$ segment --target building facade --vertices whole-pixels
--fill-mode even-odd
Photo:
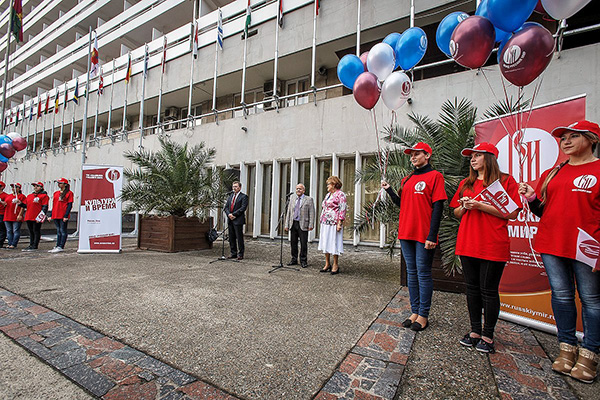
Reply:
[[[251,23],[245,38],[247,0],[146,0],[136,1],[84,0],[24,1],[24,42],[11,45],[5,108],[6,132],[17,131],[29,141],[26,158],[11,160],[1,179],[7,182],[45,182],[54,191],[53,180],[63,176],[73,181],[72,189],[77,193],[82,163],[131,166],[122,153],[139,149],[156,150],[161,134],[192,145],[203,142],[217,150],[216,166],[239,169],[243,189],[250,197],[246,234],[276,238],[278,216],[285,203],[285,196],[301,181],[319,205],[325,193],[325,181],[329,175],[340,175],[349,201],[349,225],[364,203],[375,200],[379,187],[355,183],[356,170],[374,161],[379,144],[376,129],[390,125],[393,116],[380,101],[372,112],[360,108],[348,89],[343,88],[336,75],[337,62],[346,54],[361,54],[392,32],[402,32],[411,26],[411,2],[414,6],[414,25],[424,29],[430,42],[424,59],[413,71],[414,84],[410,102],[397,112],[398,124],[409,127],[409,112],[436,117],[445,99],[468,98],[482,112],[505,97],[502,79],[493,53],[483,71],[467,70],[448,60],[435,44],[435,31],[440,21],[453,10],[474,14],[476,0],[281,0],[283,23],[278,23],[279,0],[251,0]],[[560,44],[535,96],[535,105],[542,104],[587,93],[587,119],[600,121],[599,101],[600,44],[597,39],[600,22],[600,7],[593,2],[563,25],[534,16],[557,36]],[[385,227],[374,226],[370,231],[359,235],[346,228],[345,238],[350,243],[384,245]],[[100,77],[91,78],[86,94],[88,53],[96,36],[103,81],[103,95],[98,94]],[[219,12],[222,16],[223,48],[217,46]],[[0,31],[6,31],[9,11],[5,9],[0,20]],[[525,87],[525,97],[532,97],[536,84]],[[0,45],[0,56],[6,53],[6,35]],[[76,86],[79,96],[79,105],[72,101]],[[516,88],[508,87],[508,92],[516,96]],[[131,78],[126,79],[131,64]],[[0,62],[3,80],[4,64]]]

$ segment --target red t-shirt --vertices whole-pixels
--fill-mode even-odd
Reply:
[[[508,221],[507,219],[500,218],[482,211],[473,209],[466,211],[461,220],[457,237],[456,249],[455,254],[477,258],[492,261],[508,261],[510,257],[510,244],[507,225]],[[484,189],[483,180],[476,180],[473,186],[473,190],[465,190],[461,197],[459,194],[465,181],[464,179],[460,183],[457,191],[450,203],[450,208],[456,208],[460,206],[458,199],[467,196],[473,198]],[[508,176],[502,183],[503,187],[516,204],[522,204],[518,192],[518,185],[512,176]],[[481,198],[475,199],[481,201]]]
[[[6,192],[2,191],[1,193],[0,191],[0,200],[6,202],[6,197],[7,199],[8,195]],[[1,202],[0,204],[0,215],[3,215],[5,211],[5,207]]]
[[[26,199],[25,195],[21,194],[16,196],[13,194],[9,194],[6,198],[7,206],[5,207],[4,220],[5,221],[13,222],[17,221],[17,217],[22,209],[22,208],[16,205],[18,204],[12,201],[17,199],[24,203]]]
[[[398,239],[405,240],[412,240],[424,243],[430,231],[431,219],[433,208],[433,203],[442,200],[447,200],[444,184],[444,178],[440,172],[433,170],[423,174],[415,175],[403,179],[404,185],[401,194],[401,205],[399,217]]]
[[[27,196],[25,203],[27,207],[24,220],[27,221],[35,221],[37,217],[42,210],[42,205],[48,205],[49,201],[49,196],[45,193],[35,194],[37,193],[32,193]]]
[[[66,210],[69,202],[71,204],[74,200],[73,191],[68,191],[65,196],[63,200],[60,200],[60,191],[56,191],[53,196],[52,219],[61,219],[65,217]]]
[[[539,253],[548,254],[572,259],[576,259],[576,246],[578,234],[578,227],[585,231],[596,240],[600,242],[600,159],[595,162],[574,166],[568,164],[564,165],[549,183],[547,189],[547,198],[539,224],[534,247]],[[543,173],[536,189],[537,196],[541,199],[541,187],[551,169]]]

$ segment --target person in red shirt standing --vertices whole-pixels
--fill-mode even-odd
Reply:
[[[583,231],[600,243],[600,160],[593,154],[600,140],[600,128],[598,124],[584,120],[565,127],[559,127],[551,131],[553,135],[560,138],[560,149],[570,158],[565,162],[543,173],[536,190],[526,183],[520,183],[520,192],[527,198],[531,211],[541,218],[535,241],[535,248],[541,255],[552,291],[551,302],[557,328],[560,353],[552,366],[553,370],[587,383],[592,383],[596,377],[600,345],[600,273],[577,259],[580,232]],[[578,351],[576,334],[577,310],[575,300],[575,283],[582,306],[582,318],[584,335],[582,346]],[[598,255],[598,246],[590,248]]]
[[[26,198],[21,191],[21,183],[15,183],[11,185],[12,189],[12,193],[6,197],[6,203],[4,214],[4,223],[7,231],[8,249],[14,249],[16,248],[20,238],[20,231],[23,219],[23,208],[19,207],[20,203],[24,202]]]
[[[67,237],[67,226],[74,199],[73,193],[70,189],[69,180],[62,178],[56,181],[60,188],[53,195],[52,213],[51,218],[54,222],[57,230],[57,239],[56,246],[51,250],[48,251],[51,253],[63,252]]]
[[[514,210],[510,215],[504,215],[493,206],[478,199],[483,189],[498,180],[504,189],[516,204],[521,204],[517,183],[513,177],[501,172],[497,161],[498,149],[490,143],[480,143],[471,148],[462,149],[461,155],[470,158],[470,175],[460,182],[458,189],[449,206],[454,209],[454,215],[461,220],[458,233],[455,252],[460,258],[467,289],[467,302],[471,327],[471,331],[460,340],[460,344],[469,347],[475,347],[479,352],[494,353],[493,333],[499,316],[500,302],[498,290],[503,270],[510,257],[510,244],[507,225],[509,219],[515,219],[521,209]],[[482,331],[482,307],[484,316],[484,325]]]
[[[429,162],[432,152],[431,148],[427,143],[419,142],[414,146],[404,150],[404,154],[410,154],[410,160],[414,167],[414,171],[402,180],[399,193],[400,198],[387,182],[383,181],[381,185],[386,191],[394,203],[400,207],[398,237],[400,241],[402,252],[407,268],[407,277],[412,314],[403,323],[404,327],[417,331],[425,330],[428,326],[428,319],[433,291],[432,269],[433,257],[438,241],[438,232],[442,216],[444,202],[447,198],[444,179],[441,173],[433,169]]]
[[[26,221],[30,235],[30,245],[21,251],[27,252],[37,250],[41,236],[41,227],[42,223],[45,219],[45,215],[48,210],[49,197],[44,190],[44,186],[42,182],[32,183],[34,189],[33,193],[29,194],[24,202],[19,205],[26,209],[24,220]],[[42,219],[37,217],[43,212]]]
[[[7,231],[4,222],[4,218],[5,208],[7,204],[6,201],[8,195],[5,191],[4,193],[5,183],[0,180],[0,248],[4,248],[4,244],[7,235]]]

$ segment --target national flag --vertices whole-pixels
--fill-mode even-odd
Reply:
[[[58,113],[59,109],[59,90],[60,89],[56,88],[55,99],[55,103],[54,112],[57,113]]]
[[[97,35],[95,32],[94,42],[91,53],[91,64],[90,75],[92,78],[97,76],[98,73],[100,68],[99,61],[99,53],[98,46]]]
[[[282,28],[283,28],[284,25],[283,20],[284,13],[283,15],[283,8],[282,6],[283,0],[279,0],[278,20],[279,27]]]
[[[103,93],[104,87],[103,76],[102,69],[100,69],[99,82],[98,91],[99,95],[102,95]]]
[[[319,15],[320,4],[319,0],[315,0],[316,2],[316,15]]]
[[[143,75],[144,79],[147,79],[148,71],[148,57],[149,59],[148,52],[148,47],[149,46],[145,45],[144,62],[143,71]]]
[[[78,80],[77,78],[76,83],[76,84],[73,96],[73,102],[77,105],[78,105],[79,97]]]
[[[66,84],[65,85],[65,95],[63,105],[63,106],[65,109],[68,102],[68,88]]]
[[[244,37],[247,38],[248,34],[248,30],[251,24],[251,8],[250,1],[252,0],[248,0],[248,3],[246,13],[246,18],[244,32]]]
[[[510,214],[519,208],[517,204],[513,201],[506,191],[498,179],[491,184],[482,190],[480,194],[481,198],[490,204],[494,207],[501,213],[506,216]]]
[[[162,67],[162,73],[164,74],[166,66],[166,58],[167,42],[167,38],[168,37],[164,36],[163,49],[163,53],[161,65]]]
[[[22,0],[14,0],[12,12],[11,30],[15,37],[18,42],[23,42],[23,13]]]
[[[198,24],[196,21],[194,24],[194,28],[193,47],[193,55],[194,59],[197,59],[198,55]]]
[[[125,79],[127,83],[129,83],[131,76],[131,57],[129,52],[128,55],[128,62],[126,74]]]
[[[11,109],[10,116],[10,122],[11,124],[14,120],[14,114],[15,116],[14,110]]]
[[[585,231],[578,227],[579,232],[577,240],[576,249],[576,260],[581,262],[591,267],[593,270],[600,271],[600,243]]]
[[[49,100],[50,96],[48,92],[46,98],[45,109],[44,114],[48,114],[49,110]]]
[[[20,110],[21,109],[17,108],[16,117],[15,127],[17,127],[19,123],[19,120]]]
[[[34,109],[33,106],[33,100],[32,98],[30,105],[30,111],[29,120],[31,121],[33,118]]]
[[[42,113],[41,99],[39,95],[38,96],[38,103],[37,118],[39,119],[41,117]]]
[[[220,50],[223,50],[223,37],[224,39],[223,31],[222,12],[220,8],[218,10],[218,14],[217,35],[217,42]]]

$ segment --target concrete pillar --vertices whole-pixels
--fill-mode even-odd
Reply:
[[[362,207],[362,195],[361,197],[362,189],[362,184],[358,182],[354,182],[354,218],[355,222],[359,218]],[[356,150],[355,157],[355,170],[360,170],[362,167],[362,158],[360,153]],[[360,243],[360,233],[354,231],[353,238],[353,245],[356,246]]]
[[[315,207],[317,209],[316,204],[321,200],[317,198],[317,181],[318,169],[317,160],[315,156],[311,154],[310,165],[310,192],[315,202]],[[316,235],[316,229],[311,230],[313,231],[309,231],[308,241],[311,242],[315,239]],[[319,223],[319,215],[316,215],[315,225]]]
[[[256,175],[255,182],[255,190],[254,213],[254,223],[252,236],[255,238],[260,234],[261,228],[262,197],[263,195],[262,191],[263,181],[263,167],[261,163],[257,160],[255,165],[255,171]]]
[[[271,199],[271,210],[270,233],[270,238],[273,239],[277,236],[278,231],[279,209],[279,203],[280,195],[285,196],[286,193],[281,194],[280,191],[279,180],[280,182],[280,162],[274,158],[273,163],[272,172],[272,185],[271,190],[272,194]],[[283,229],[281,233],[283,234]]]
[[[248,169],[247,165],[243,162],[240,162],[240,182],[242,185],[242,191],[248,195],[250,191],[248,185],[248,179],[249,181],[248,173]],[[246,233],[247,225],[244,225],[243,230],[244,233]]]
[[[333,153],[332,156],[332,175],[334,176],[338,176],[339,178],[339,158],[336,153]]]

